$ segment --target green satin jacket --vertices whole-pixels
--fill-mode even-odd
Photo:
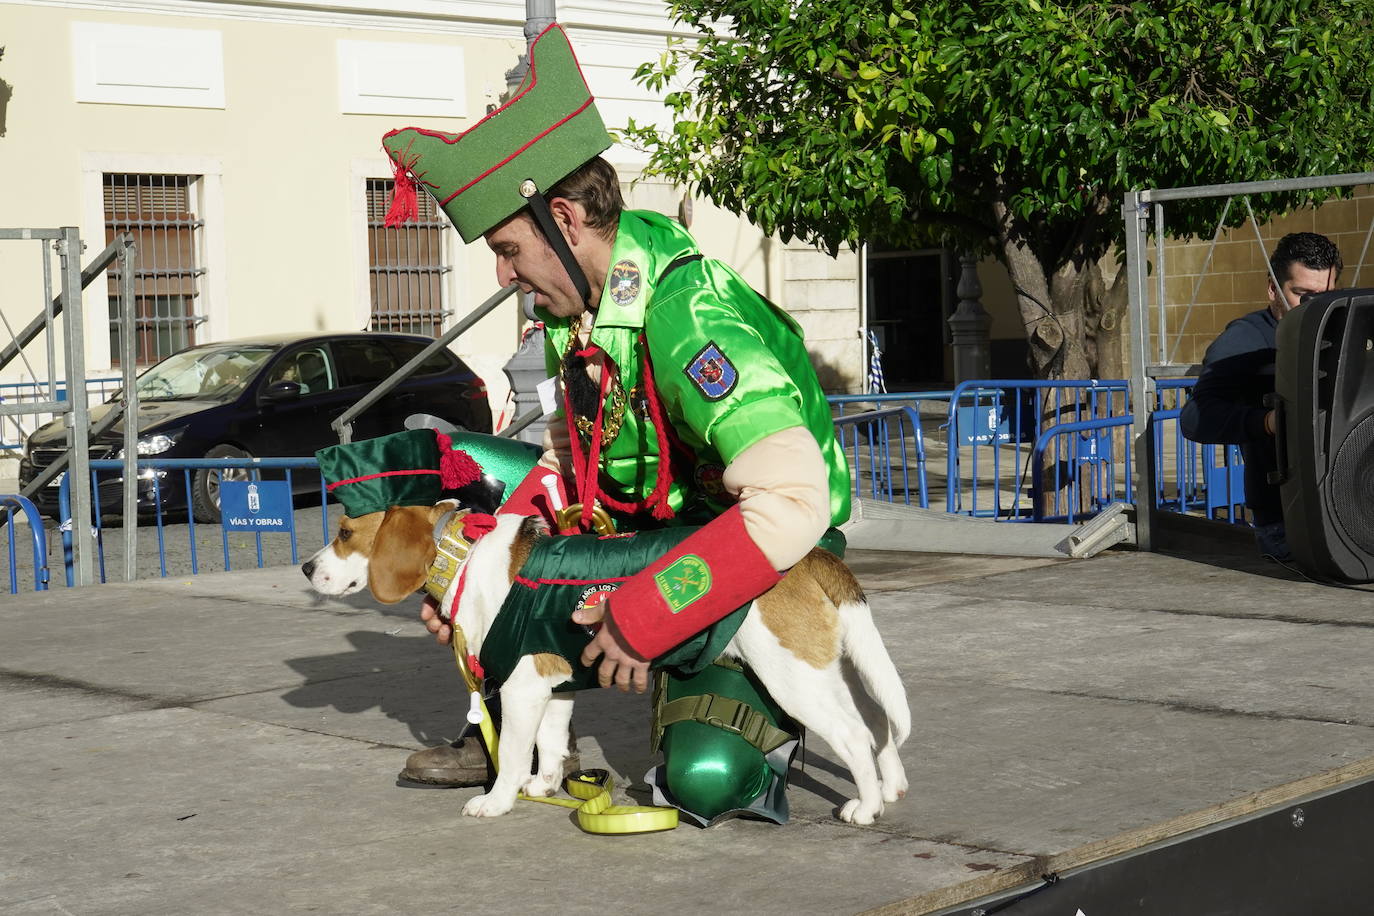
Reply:
[[[690,475],[675,474],[668,500],[681,521],[700,522],[721,513],[732,501],[722,486],[723,469],[747,448],[769,435],[796,426],[804,426],[814,435],[829,470],[831,525],[838,526],[849,519],[851,486],[847,462],[835,435],[831,413],[808,356],[800,327],[788,314],[758,294],[732,268],[711,259],[695,259],[663,274],[676,259],[700,253],[695,242],[679,223],[652,211],[623,211],[620,220],[609,273],[590,339],[614,361],[629,399],[621,429],[613,443],[602,451],[602,472],[618,485],[618,499],[640,501],[653,490],[660,458],[656,436],[643,393],[640,332],[646,336],[655,381],[665,414],[678,438],[696,454]],[[550,375],[557,374],[573,323],[541,313],[546,325],[546,362]],[[560,414],[550,422],[565,422]]]

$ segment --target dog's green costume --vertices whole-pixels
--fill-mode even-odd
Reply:
[[[828,469],[831,525],[843,524],[850,512],[849,470],[797,324],[723,264],[703,257],[685,228],[657,213],[622,212],[606,277],[589,341],[580,346],[571,320],[544,314],[549,371],[563,376],[567,406],[558,421],[569,425],[578,503],[606,507],[620,532],[641,531],[637,538],[574,539],[575,564],[558,575],[575,581],[605,574],[587,572],[605,561],[618,569],[618,589],[607,599],[620,634],[640,656],[657,659],[708,631],[777,582],[780,575],[754,543],[723,484],[724,471],[743,451],[772,434],[802,426],[813,435]],[[460,135],[407,127],[382,138],[395,167],[397,191],[388,222],[404,220],[418,187],[433,195],[469,243],[526,207],[586,301],[589,287],[543,196],[561,180],[612,145],[563,31],[553,25],[530,46],[530,74],[513,99]],[[657,678],[654,739],[663,748],[666,763],[650,777],[666,799],[705,824],[731,812],[746,810],[781,822],[786,819],[785,776],[795,729],[748,672],[712,662],[713,649]],[[567,641],[558,652],[576,664],[588,635],[568,620],[578,604],[517,583],[507,603],[548,597],[539,640],[556,633]],[[551,514],[539,483],[543,469],[526,474],[501,511]],[[665,528],[666,552],[635,573],[626,561]],[[463,433],[453,440],[485,467],[483,438]],[[605,360],[600,392],[590,381],[581,361],[598,353]],[[555,538],[539,551],[538,563],[564,563],[555,544],[570,538]],[[832,527],[822,544],[840,553],[843,540]],[[526,580],[560,577],[533,570]],[[520,643],[511,652],[546,651]],[[589,686],[585,669],[573,679]],[[491,636],[482,644],[485,667]]]
[[[795,729],[761,688],[736,665],[718,659],[741,624],[748,606],[740,608],[652,661],[657,673],[653,745],[663,747],[667,770],[651,773],[650,779],[675,806],[705,822],[744,810],[782,822],[786,818],[785,771],[796,741]],[[572,676],[554,690],[565,691],[598,687],[595,669],[582,666],[580,657],[589,637],[585,629],[572,622],[571,614],[590,598],[613,590],[697,530],[681,526],[622,536],[573,535],[540,538],[519,573],[493,625],[483,640],[480,661],[486,677],[502,682],[522,657],[538,652],[562,656],[572,668]]]

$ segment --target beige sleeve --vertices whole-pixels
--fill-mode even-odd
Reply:
[[[747,532],[776,569],[785,570],[794,565],[814,547],[828,526],[830,514],[829,499],[829,475],[820,448],[806,427],[798,426],[769,435],[744,451],[724,470],[724,488],[738,499]]]
[[[549,469],[566,476],[570,463],[571,448],[566,423],[563,418],[556,415],[549,415],[542,442],[544,451],[538,465]]]

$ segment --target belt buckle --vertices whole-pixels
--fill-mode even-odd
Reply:
[[[741,735],[748,719],[748,709],[744,704],[736,702],[728,723],[720,716],[711,714],[710,709],[716,699],[713,695],[703,718],[705,723],[721,729],[732,734]]]

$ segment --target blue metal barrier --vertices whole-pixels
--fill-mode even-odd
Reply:
[[[1162,511],[1201,514],[1210,519],[1248,525],[1242,511],[1244,504],[1244,464],[1239,446],[1229,445],[1224,446],[1195,443],[1183,437],[1177,423],[1181,407],[1154,411],[1154,447],[1156,458],[1154,494],[1156,508]],[[1168,474],[1168,458],[1173,458],[1174,474]],[[1165,429],[1166,423],[1173,423],[1172,432]]]
[[[247,470],[250,481],[262,481],[262,471],[278,471],[289,488],[293,482],[293,471],[318,469],[318,462],[313,458],[138,459],[137,464],[140,476],[147,475],[152,484],[153,506],[140,508],[154,518],[158,549],[158,567],[161,578],[169,575],[167,551],[167,512],[161,503],[165,486],[180,486],[185,506],[191,506],[194,472],[205,470]],[[62,528],[66,581],[69,586],[73,584],[71,557],[71,528],[68,475],[64,474],[59,487],[59,514],[63,521]],[[122,475],[124,462],[115,458],[90,461],[93,493],[100,493],[100,475]],[[188,510],[186,520],[191,575],[199,572],[200,560],[196,532],[199,524]],[[102,511],[97,498],[93,522],[96,531],[99,581],[106,582]],[[321,546],[329,541],[327,501],[327,492],[322,481],[319,486]],[[222,525],[212,525],[219,530],[225,571],[232,569],[230,534]],[[264,567],[263,532],[255,532],[253,536],[257,568]],[[298,559],[297,533],[293,527],[288,532],[291,562],[296,563]]]
[[[1114,501],[1133,501],[1132,455],[1124,429],[1131,424],[1127,380],[974,380],[950,390],[839,396],[827,398],[837,411],[836,430],[851,464],[856,495],[893,500],[901,471],[892,461],[899,449],[893,434],[906,438],[905,427],[885,426],[899,405],[911,405],[910,423],[919,431],[919,409],[931,402],[943,402],[946,455],[945,511],[1007,521],[1082,520]],[[1158,379],[1152,408],[1155,480],[1152,493],[1157,508],[1243,524],[1243,466],[1238,448],[1203,445],[1184,439],[1176,421],[1196,379]],[[918,468],[922,500],[930,499],[925,469],[925,432],[919,439]],[[846,408],[855,404],[876,405],[879,409],[846,416]]]
[[[914,462],[917,480],[918,503],[921,508],[929,508],[924,442],[918,410],[904,406],[871,411],[835,418],[836,436],[845,452],[850,468],[854,496],[894,502],[898,491],[905,505],[911,505],[910,470]],[[897,453],[894,466],[894,445]]]
[[[922,428],[921,410],[937,403],[947,439],[946,511],[1010,521],[1082,521],[1114,501],[1133,501],[1132,455],[1120,430],[1132,424],[1131,413],[1123,411],[1129,386],[1122,380],[1045,381],[988,380],[963,383],[954,390],[835,396],[827,399],[836,410],[835,430],[851,469],[855,496],[908,504],[931,505],[926,450],[930,432]],[[1156,475],[1152,494],[1157,508],[1244,523],[1241,459],[1237,448],[1198,445],[1183,438],[1176,422],[1195,379],[1158,380],[1152,415]],[[262,481],[262,471],[280,471],[290,489],[295,471],[318,468],[314,458],[256,459],[144,459],[137,461],[138,473],[151,483],[153,506],[144,507],[156,523],[159,575],[169,576],[163,488],[178,487],[181,504],[190,505],[196,471],[245,469],[251,481]],[[92,460],[92,492],[100,494],[102,473],[108,495],[124,469],[122,460]],[[191,574],[200,569],[195,519],[186,513]],[[101,509],[98,498],[95,513],[100,582],[106,581]],[[320,485],[320,545],[329,541],[327,494]],[[59,492],[60,516],[69,519],[68,486],[64,476]],[[221,528],[224,569],[233,568],[228,533]],[[253,533],[257,567],[265,566],[262,532]],[[67,581],[71,583],[69,520],[63,535]],[[30,525],[36,537],[44,537],[41,520],[31,505],[20,508],[38,522]],[[34,574],[47,588],[46,542],[42,544],[43,567]],[[289,531],[291,563],[299,559],[295,528]],[[12,590],[17,589],[12,537],[9,549]],[[878,407],[848,415],[846,409],[859,403]],[[1040,433],[1039,426],[1052,418],[1059,418]],[[979,497],[990,485],[993,498]]]
[[[1032,487],[1033,521],[1080,521],[1116,501],[1135,502],[1131,449],[1123,448],[1119,460],[1116,454],[1116,438],[1109,430],[1132,426],[1133,415],[1054,426],[1039,436],[1028,467],[1050,467],[1049,489],[1041,486],[1038,478]],[[1243,463],[1239,447],[1200,444],[1184,439],[1176,427],[1181,408],[1156,410],[1152,415],[1155,468],[1152,486],[1155,509],[1183,513],[1200,513],[1210,519],[1245,525],[1249,523],[1243,515]],[[1174,423],[1173,433],[1165,433],[1167,423]],[[1062,440],[1074,435],[1072,447]],[[1054,493],[1047,509],[1047,493]],[[1046,463],[1046,451],[1054,447]]]
[[[1123,448],[1123,461],[1117,462],[1114,429],[1132,426],[1133,417],[1128,415],[1085,421],[1056,424],[1040,434],[1035,441],[1027,467],[1047,469],[1045,475],[1032,474],[1030,517],[1015,516],[1013,520],[1024,520],[1073,524],[1092,516],[1114,502],[1133,502],[1131,448]]]
[[[18,594],[19,590],[16,511],[22,512],[29,529],[32,548],[32,565],[34,576],[34,590],[40,591],[49,589],[50,573],[47,558],[48,552],[45,527],[41,515],[31,501],[19,495],[0,495],[0,508],[4,513],[4,523],[7,539],[8,576],[11,594]]]
[[[934,390],[899,393],[879,393],[856,395],[835,395],[827,396],[827,402],[838,409],[837,414],[842,417],[847,415],[847,407],[859,404],[873,404],[875,409],[899,406],[913,406],[918,412],[926,402],[936,402],[946,406],[953,394],[953,390]]]
[[[955,387],[949,403],[946,512],[1009,520],[1030,520],[1035,510],[1020,499],[1041,424],[1056,425],[1129,415],[1129,383],[1124,380],[970,380]],[[991,464],[990,500],[984,480]],[[1010,492],[1003,481],[1008,470],[1013,478]]]

